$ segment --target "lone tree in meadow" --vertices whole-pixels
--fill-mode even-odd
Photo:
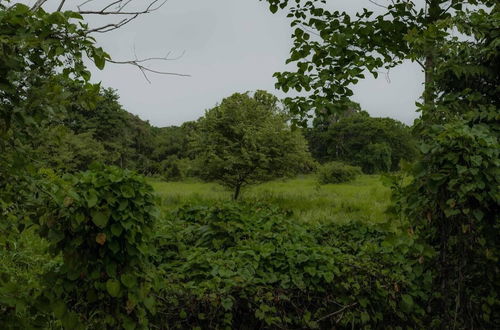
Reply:
[[[233,198],[238,199],[242,187],[297,173],[308,168],[312,163],[312,159],[308,151],[306,142],[300,131],[292,129],[287,123],[287,115],[280,109],[278,99],[274,96],[264,91],[257,91],[253,95],[236,93],[223,100],[221,104],[207,111],[204,117],[199,119],[196,131],[193,135],[191,143],[197,155],[200,167],[200,174],[203,179],[218,182],[234,191]]]

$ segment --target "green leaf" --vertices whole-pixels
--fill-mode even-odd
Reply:
[[[233,306],[233,299],[232,301],[231,297],[226,297],[221,300],[221,303],[224,309],[227,311],[231,310]]]
[[[113,235],[117,237],[120,236],[123,230],[123,228],[120,224],[116,223],[111,226],[111,231]]]
[[[128,185],[123,185],[122,187],[121,185],[121,190],[123,197],[127,198],[131,198],[135,196],[135,192],[134,192],[133,188]]]
[[[96,210],[91,212],[92,218],[92,222],[97,226],[100,228],[104,228],[107,225],[110,215],[109,211]]]
[[[52,310],[55,316],[59,319],[61,319],[66,312],[67,309],[65,303],[62,301],[58,301],[52,306]]]
[[[412,297],[409,295],[406,294],[402,295],[402,309],[405,311],[411,311],[414,303]]]
[[[113,297],[118,297],[120,294],[120,282],[114,279],[109,279],[106,283],[106,288],[108,293]]]
[[[155,301],[154,297],[150,296],[149,296],[145,298],[143,302],[144,302],[145,307],[153,314],[155,314],[156,311],[155,306],[156,301]]]
[[[128,288],[132,288],[136,286],[137,284],[137,280],[135,276],[131,274],[122,274],[120,278],[122,283]]]

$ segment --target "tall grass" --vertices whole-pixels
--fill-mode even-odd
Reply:
[[[381,183],[380,176],[374,175],[362,175],[352,182],[341,184],[335,184],[319,185],[316,178],[311,175],[285,180],[278,180],[254,186],[249,187],[243,191],[242,200],[258,202],[277,205],[286,209],[292,210],[299,220],[309,222],[348,222],[354,220],[370,222],[383,222],[386,217],[384,213],[388,205],[391,191]],[[159,195],[161,205],[163,209],[168,210],[187,203],[194,203],[227,200],[231,199],[231,192],[216,183],[205,183],[193,181],[187,182],[170,182],[152,181],[151,183]]]

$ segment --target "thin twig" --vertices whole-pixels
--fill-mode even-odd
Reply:
[[[115,64],[123,64],[132,65],[138,68],[149,83],[151,83],[147,75],[148,72],[163,75],[170,75],[184,77],[189,77],[192,75],[170,72],[160,71],[149,68],[141,64],[141,60],[116,61],[112,60],[108,60],[106,61]]]
[[[382,8],[388,9],[388,7],[383,5],[379,4],[376,2],[372,0],[367,0],[373,4]]]
[[[349,308],[353,307],[357,305],[357,303],[353,303],[345,306],[339,310],[329,314],[325,316],[320,318],[321,319],[316,320],[316,322],[319,322],[323,320],[336,315],[343,312],[345,310]]]

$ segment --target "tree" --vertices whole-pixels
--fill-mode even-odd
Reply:
[[[81,16],[70,12],[49,14],[43,11],[32,12],[26,5],[18,4],[7,7],[3,1],[0,5],[0,233],[0,245],[4,238],[15,232],[12,225],[20,226],[25,214],[25,198],[31,199],[33,186],[26,174],[31,161],[26,147],[31,137],[38,131],[41,124],[55,114],[62,112],[71,102],[81,102],[80,98],[70,94],[67,86],[75,84],[90,93],[96,88],[88,83],[90,75],[84,65],[83,54],[94,60],[97,66],[102,68],[107,57],[104,51],[94,45],[94,40],[85,33],[85,25],[81,21]]]
[[[91,94],[96,88],[88,83],[90,75],[85,66],[83,56],[91,59],[102,69],[107,56],[102,49],[95,46],[94,41],[85,31],[85,25],[81,20],[81,16],[70,12],[48,14],[41,10],[34,12],[24,5],[17,4],[7,7],[8,2],[2,1],[0,5],[0,246],[1,252],[10,253],[20,232],[38,215],[39,209],[38,197],[45,193],[37,189],[29,145],[32,136],[38,133],[41,125],[56,114],[64,111],[67,105],[73,102],[81,102],[80,98],[69,93],[68,86],[75,83]],[[11,276],[7,275],[2,278],[0,290],[12,298],[0,301],[0,323],[22,328],[27,326],[15,324],[18,316],[16,306],[24,308],[31,304],[36,292],[31,292],[25,296],[9,295],[14,282]]]
[[[482,10],[458,15],[450,22],[461,35],[452,37],[437,48],[440,60],[436,62],[434,79],[436,95],[434,111],[425,110],[416,124],[421,140],[420,147],[422,154],[411,170],[412,181],[402,189],[396,201],[417,232],[438,251],[437,258],[429,260],[426,265],[435,269],[434,287],[439,294],[431,301],[428,308],[440,316],[435,323],[442,327],[483,328],[500,328],[500,318],[496,311],[500,310],[500,271],[498,267],[500,256],[500,228],[499,224],[500,202],[500,93],[499,85],[500,41],[500,8],[498,4],[491,12]]]
[[[103,145],[92,137],[92,131],[76,134],[66,127],[60,125],[47,128],[42,130],[32,154],[36,157],[36,163],[41,162],[43,167],[51,168],[59,171],[63,173],[72,173],[87,170],[92,162],[103,162],[105,158],[105,151]]]
[[[293,35],[294,44],[287,62],[296,64],[296,72],[275,73],[277,80],[276,86],[286,92],[290,89],[310,92],[310,95],[284,99],[292,113],[299,116],[303,123],[308,112],[312,110],[318,112],[326,110],[333,112],[340,108],[346,108],[350,102],[349,98],[353,95],[352,86],[369,73],[377,77],[381,69],[391,69],[406,60],[417,62],[425,72],[425,81],[424,102],[428,107],[432,105],[437,92],[434,85],[435,67],[440,57],[439,44],[448,38],[453,28],[452,16],[457,15],[468,15],[472,12],[482,10],[479,4],[486,8],[491,8],[498,2],[493,0],[472,0],[468,1],[454,0],[425,0],[422,7],[421,1],[401,0],[394,0],[384,4],[372,2],[378,9],[384,7],[382,14],[374,15],[374,11],[364,8],[353,17],[345,12],[327,10],[326,0],[316,0],[312,1],[266,0],[270,5],[270,11],[275,12],[280,8],[290,7],[288,17],[292,18],[291,26],[295,28]],[[295,2],[294,6],[288,5]]]
[[[342,118],[336,122],[329,124],[323,122],[315,121],[316,125],[308,130],[307,138],[309,142],[311,152],[316,159],[323,161],[341,160],[361,167],[365,173],[385,172],[398,170],[401,160],[410,161],[414,160],[417,154],[416,143],[410,132],[410,128],[398,121],[390,118],[373,118],[362,112]]]
[[[295,173],[305,166],[310,159],[305,140],[299,131],[291,129],[287,123],[286,115],[279,110],[277,97],[263,91],[258,91],[253,95],[237,93],[223,100],[221,104],[206,112],[205,117],[199,118],[192,142],[193,152],[198,154],[201,176],[207,180],[214,180],[229,188],[233,189],[233,198],[238,199],[242,187]]]

